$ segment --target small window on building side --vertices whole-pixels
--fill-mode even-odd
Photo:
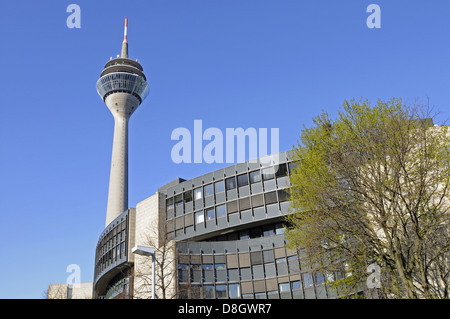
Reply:
[[[226,191],[227,190],[235,189],[236,187],[236,182],[235,177],[232,177],[225,180],[226,187]]]
[[[237,178],[237,182],[239,187],[243,186],[248,185],[248,175],[246,174],[241,174],[243,175],[238,175]]]
[[[225,185],[223,180],[221,181],[219,181],[214,184],[215,186],[215,191],[216,193],[220,193],[225,191]]]
[[[289,163],[288,164],[289,174],[292,175],[297,165],[297,163],[295,162],[291,162]]]
[[[185,203],[191,202],[192,200],[192,190],[188,190],[190,191],[186,191],[184,194],[184,199]]]
[[[206,197],[210,196],[214,194],[213,185],[214,184],[209,184],[204,186],[204,196]]]
[[[216,285],[216,298],[227,298],[226,289],[226,285]]]
[[[203,288],[203,297],[206,299],[210,299],[214,298],[214,286],[212,285],[204,285]]]
[[[167,209],[173,209],[174,207],[174,200],[172,196],[171,198],[167,199],[166,202]]]
[[[313,286],[313,278],[311,273],[304,273],[303,276],[303,280],[305,288],[309,288]]]
[[[195,213],[195,223],[198,224],[203,223],[204,221],[204,215],[203,211],[200,211]]]
[[[215,213],[214,208],[208,208],[210,209],[206,209],[206,220],[211,220],[215,218]]]
[[[217,218],[224,217],[226,216],[226,212],[227,214],[225,203],[224,205],[216,206],[216,210]]]
[[[293,290],[301,289],[301,283],[298,279],[298,281],[295,281],[291,282],[292,291]]]
[[[275,171],[276,177],[282,177],[287,176],[287,166],[284,162],[283,164],[278,165],[274,167]]]
[[[275,176],[273,167],[270,167],[262,170],[262,174],[263,180],[267,180],[275,178],[273,177]]]
[[[229,284],[229,297],[232,298],[236,298],[240,297],[240,291],[239,284]]]
[[[266,193],[264,194],[265,200],[266,205],[272,204],[277,202],[277,194],[274,190],[273,192]]]
[[[281,292],[285,292],[290,291],[290,286],[289,282],[285,283],[279,283],[279,291]]]
[[[203,195],[203,193],[202,188],[198,188],[194,190],[194,200],[197,200],[202,199]]]
[[[250,172],[250,182],[253,183],[260,182],[261,180],[260,170],[258,170],[256,171]]]

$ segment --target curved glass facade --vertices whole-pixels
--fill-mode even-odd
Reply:
[[[286,241],[283,234],[279,234],[266,237],[232,241],[198,242],[177,242],[178,254],[177,268],[178,272],[178,284],[179,298],[188,299],[220,299],[224,298],[241,299],[326,299],[337,298],[337,290],[329,288],[335,280],[343,278],[343,273],[325,272],[320,272],[310,267],[302,251],[293,250],[286,248]]]
[[[137,75],[128,73],[120,72],[109,74],[103,76],[97,81],[96,86],[98,92],[102,99],[104,99],[108,93],[124,91],[138,96],[142,101],[146,98],[149,92],[149,86],[147,82],[141,77]]]
[[[125,296],[129,293],[128,288],[128,276],[129,270],[132,265],[130,262],[130,248],[133,244],[130,240],[129,235],[130,227],[134,228],[134,219],[135,209],[129,209],[119,216],[107,226],[100,236],[96,247],[95,256],[94,283],[94,298],[112,298],[125,292]]]

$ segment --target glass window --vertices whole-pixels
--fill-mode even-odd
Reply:
[[[213,265],[211,264],[203,264],[202,267],[203,270],[211,270],[213,269]]]
[[[215,215],[214,208],[208,208],[210,209],[206,209],[206,220],[211,220],[215,218]]]
[[[228,269],[228,280],[231,281],[239,281],[239,269],[235,268],[236,269]]]
[[[185,203],[193,201],[192,200],[192,190],[188,190],[190,191],[186,191],[184,194],[184,199]]]
[[[178,267],[178,280],[181,282],[188,282],[189,278],[188,265],[184,264],[179,264]]]
[[[196,224],[203,223],[204,221],[204,215],[203,211],[200,211],[195,213],[195,222]]]
[[[272,191],[274,192],[269,192],[264,194],[264,196],[266,204],[267,205],[275,203],[277,203],[277,195],[276,191]]]
[[[243,186],[248,185],[248,176],[245,172],[245,174],[239,175],[237,176],[237,180],[238,186]]]
[[[304,273],[303,276],[303,280],[305,288],[309,288],[313,286],[313,278],[311,274],[312,273]]]
[[[273,250],[267,250],[263,251],[263,253],[264,263],[274,262],[274,254]]]
[[[275,233],[273,225],[265,225],[267,226],[263,226],[263,237],[271,236],[275,234]]]
[[[219,181],[215,183],[215,192],[217,193],[224,192],[225,190],[225,185],[223,180],[221,181]]]
[[[275,233],[278,234],[283,234],[285,231],[285,229],[282,223],[278,223],[277,225],[276,223],[275,229]]]
[[[182,194],[179,194],[175,196],[175,206],[181,206],[182,204]]]
[[[229,297],[232,298],[236,298],[240,297],[240,291],[239,284],[229,284]]]
[[[258,238],[262,237],[262,229],[259,227],[255,227],[251,229],[250,230],[250,238]]]
[[[246,197],[246,198],[239,199],[239,207],[241,211],[246,210],[251,208],[250,197]]]
[[[282,292],[290,291],[290,284],[288,283],[279,283],[279,291]]]
[[[289,172],[292,176],[292,174],[295,169],[297,165],[297,163],[293,162],[289,162],[291,163],[288,163]]]
[[[253,278],[254,279],[263,279],[264,277],[264,270],[262,265],[255,265],[257,266],[252,266]]]
[[[251,280],[252,278],[251,268],[247,267],[245,268],[240,268],[240,276],[241,280]]]
[[[167,199],[166,203],[167,209],[173,209],[174,207],[174,200],[172,196],[171,198]]]
[[[214,286],[212,285],[204,285],[203,288],[203,297],[209,299],[214,298]]]
[[[216,285],[216,298],[227,298],[226,291],[226,285]]]
[[[225,180],[226,187],[226,191],[227,190],[235,189],[236,187],[236,182],[235,177],[232,177]]]
[[[253,183],[260,182],[261,180],[260,170],[258,170],[256,171],[250,172],[250,182]]]
[[[216,263],[214,266],[214,267],[216,270],[221,269],[225,269],[225,264],[223,263]]]
[[[249,239],[250,237],[249,230],[243,230],[239,232],[239,239],[241,240],[245,239]]]
[[[289,193],[287,191],[283,190],[278,190],[278,195],[280,203],[281,202],[288,201],[289,199]]]
[[[282,177],[287,176],[287,167],[285,163],[278,165],[274,167],[275,169],[276,178],[277,177]]]
[[[316,273],[316,285],[319,286],[324,284],[324,275],[321,273]]]
[[[264,199],[263,194],[257,194],[259,195],[254,195],[250,198],[252,198],[252,204],[254,208],[256,207],[263,206],[264,204]]]
[[[251,252],[251,264],[253,265],[257,265],[262,264],[262,253],[259,251],[254,251],[256,252]]]
[[[262,174],[263,180],[267,180],[275,178],[273,177],[275,176],[273,167],[268,167],[270,168],[266,168],[262,170]]]
[[[301,282],[299,281],[293,281],[292,283],[291,281],[292,290],[301,289]]]
[[[203,195],[203,191],[202,188],[198,188],[194,190],[194,200],[197,200],[202,199]]]
[[[225,204],[223,205],[217,206],[216,209],[217,218],[224,217],[226,216],[226,206]]]
[[[234,213],[238,211],[238,202],[236,201],[232,201],[227,203],[227,212],[230,214]]]
[[[209,184],[204,186],[204,195],[205,197],[213,195],[214,191],[213,188],[213,184]]]
[[[273,179],[269,180],[264,181],[264,190],[267,191],[275,190],[276,188],[276,181]]]
[[[276,277],[276,268],[274,263],[265,263],[264,266],[265,270],[265,274],[266,278],[269,278]]]

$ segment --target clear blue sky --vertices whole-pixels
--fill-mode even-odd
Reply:
[[[193,128],[193,120],[202,119],[204,128],[280,128],[280,151],[289,150],[296,142],[303,125],[311,125],[311,119],[323,110],[335,115],[345,99],[365,97],[373,101],[379,98],[403,97],[408,103],[419,99],[432,105],[443,112],[442,118],[448,118],[450,110],[450,2],[446,0],[370,0],[233,0],[49,1],[1,1],[1,41],[0,192],[0,274],[0,298],[41,298],[49,283],[64,283],[68,275],[66,268],[70,263],[81,266],[81,282],[93,281],[95,245],[105,222],[113,127],[113,118],[95,90],[95,84],[105,63],[120,52],[124,18],[129,17],[128,37],[130,58],[138,58],[143,66],[151,88],[150,94],[130,120],[129,207],[154,194],[157,188],[179,176],[188,179],[228,165],[224,164],[173,164],[170,155],[174,142],[169,138],[176,127]],[[66,27],[67,7],[71,2],[81,6],[81,29],[70,29]],[[366,8],[371,2],[381,6],[381,29],[368,29]]]

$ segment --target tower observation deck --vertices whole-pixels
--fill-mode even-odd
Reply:
[[[149,92],[149,86],[144,75],[142,66],[137,61],[129,60],[128,55],[127,28],[128,20],[125,19],[124,39],[122,45],[121,56],[107,62],[96,84],[97,91],[100,96],[111,112],[114,118],[114,133],[110,176],[107,209],[106,226],[126,210],[128,209],[128,123],[131,116],[147,96]]]

